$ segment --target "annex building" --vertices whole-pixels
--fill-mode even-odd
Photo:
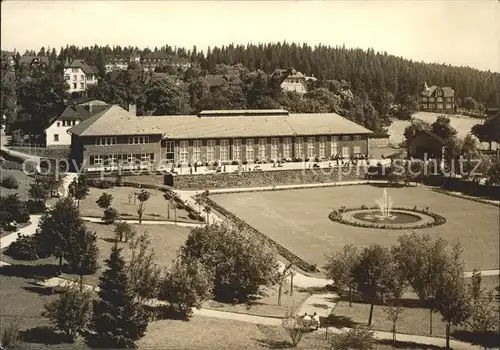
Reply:
[[[173,165],[204,165],[219,161],[225,164],[237,162],[241,164],[282,159],[289,161],[300,161],[317,158],[326,159],[336,156],[350,157],[356,154],[368,154],[368,141],[371,131],[335,113],[301,114],[292,114],[285,110],[239,110],[203,111],[196,115],[166,116],[136,116],[133,112],[136,108],[129,108],[130,112],[114,104],[108,109],[89,118],[70,128],[72,157],[78,165],[82,165],[89,171],[113,168],[121,163],[122,170],[131,167],[167,168]]]

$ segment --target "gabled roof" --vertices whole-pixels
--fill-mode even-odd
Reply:
[[[88,97],[84,96],[82,97],[77,97],[67,101],[66,105],[76,105],[87,104],[90,102],[97,102],[98,105],[106,104],[106,102],[96,99],[98,98],[92,97]]]
[[[115,105],[108,109],[80,123],[69,130],[70,133],[80,136],[92,136],[150,134],[160,134],[167,138],[176,139],[230,138],[260,137],[308,135],[349,134],[371,134],[371,131],[334,113],[302,114],[291,114],[287,116],[276,115],[266,116],[257,116],[251,115],[243,117],[221,116],[199,117],[195,115],[173,116],[151,116],[137,117],[120,107]]]
[[[447,144],[446,143],[446,140],[445,140],[436,134],[431,131],[427,130],[421,130],[417,132],[416,135],[423,134],[427,135],[435,140],[439,143],[443,145]]]
[[[47,65],[49,64],[49,57],[45,56],[38,56],[22,55],[19,61],[20,66],[21,65],[31,65],[35,63],[41,63]]]
[[[434,96],[437,90],[440,89],[443,91],[443,97],[453,97],[455,92],[454,91],[451,87],[441,87],[434,85],[425,90],[422,90],[421,92],[421,96],[425,96],[429,97]]]
[[[65,68],[78,68],[82,69],[85,74],[98,74],[98,70],[97,67],[93,66],[88,66],[84,59],[73,59],[68,65],[68,61],[65,65]]]
[[[68,105],[65,109],[60,115],[52,118],[49,121],[48,127],[57,121],[68,120],[83,121],[90,118],[95,115],[101,113],[105,111],[111,107],[110,105],[97,105],[93,106],[77,105]]]

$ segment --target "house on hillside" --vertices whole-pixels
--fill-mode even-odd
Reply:
[[[157,51],[155,52],[151,52],[147,54],[143,55],[142,60],[141,58],[141,63],[145,70],[150,71],[154,71],[156,67],[167,65],[169,65],[186,69],[190,66],[190,62],[188,59],[169,54],[165,52],[161,51]]]
[[[210,88],[211,89],[212,89],[226,85],[238,85],[242,83],[241,79],[240,79],[239,75],[232,74],[229,74],[225,75],[206,75],[204,79],[208,84]]]
[[[22,55],[19,61],[19,65],[22,66],[31,68],[36,66],[38,68],[43,68],[48,66],[49,64],[49,57],[45,56],[40,56]]]
[[[435,112],[442,113],[455,113],[456,109],[455,95],[455,91],[450,87],[441,87],[433,85],[434,86],[429,87],[426,82],[424,82],[420,93],[420,99],[419,103],[421,111]]]
[[[421,130],[409,141],[407,145],[408,149],[408,157],[412,157],[418,159],[442,159],[443,157],[444,148],[446,141],[442,138],[434,133],[430,131],[425,130]]]
[[[326,159],[336,156],[348,157],[369,152],[368,139],[371,131],[335,113],[301,114],[292,114],[285,110],[243,110],[203,111],[196,115],[168,116],[149,116],[137,117],[135,113],[114,105],[112,107],[83,121],[70,129],[72,157],[79,165],[83,165],[89,172],[118,167],[120,163],[122,169],[142,167],[160,169],[170,169],[172,165],[204,164],[242,162],[289,160]]]
[[[110,108],[104,101],[93,99],[86,99],[77,104],[77,100],[70,103],[61,114],[51,119],[44,131],[46,136],[46,147],[51,148],[64,146],[69,147],[71,144],[71,136],[66,132],[72,127],[89,118]]]
[[[71,61],[67,59],[64,66],[64,79],[69,85],[68,93],[76,93],[84,95],[88,87],[98,83],[98,71],[97,67],[93,66],[89,66],[83,59],[75,59]]]
[[[136,63],[140,64],[141,58],[139,54],[137,53],[133,53],[127,57],[113,57],[108,59],[106,63],[105,68],[106,72],[110,72],[116,70],[124,70],[128,68],[129,64],[133,62],[138,62]]]
[[[292,91],[303,94],[307,93],[307,81],[311,80],[314,81],[318,80],[313,76],[309,77],[304,75],[303,73],[299,72],[294,69],[288,70],[281,69],[277,69],[271,74],[274,76],[278,76],[282,75],[284,78],[281,84],[282,91]]]

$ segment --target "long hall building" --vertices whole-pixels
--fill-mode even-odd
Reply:
[[[368,154],[368,141],[371,131],[335,113],[301,114],[292,114],[285,110],[241,110],[203,111],[196,115],[172,116],[139,116],[115,105],[105,111],[85,120],[68,130],[72,139],[71,145],[72,157],[76,163],[91,171],[118,166],[119,162],[124,169],[130,166],[152,167],[156,169],[197,163],[203,165],[214,162],[230,163],[235,161],[241,163],[284,159],[288,161],[302,161],[310,159],[329,159],[335,156],[350,157],[356,154]]]

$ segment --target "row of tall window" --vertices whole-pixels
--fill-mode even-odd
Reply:
[[[453,101],[453,97],[448,97],[444,98],[442,97],[438,97],[436,98],[432,97],[426,98],[428,97],[422,97],[422,101],[427,102],[435,102],[437,99],[437,102],[442,102],[446,100],[446,101],[451,102]]]
[[[141,154],[120,154],[98,155],[91,155],[89,160],[90,166],[111,166],[116,165],[121,162],[122,164],[127,163],[131,165],[137,165],[140,163],[144,164],[152,162],[154,159],[154,153],[143,153]]]
[[[264,159],[292,158],[292,138],[283,138],[282,151],[280,151],[279,142],[279,138],[272,138],[269,147],[269,153],[267,148],[268,146],[267,139],[258,139],[257,148],[255,148],[255,139],[245,139],[245,159],[249,160],[253,160],[257,158]],[[304,139],[301,137],[296,138],[295,147],[295,155],[302,158],[305,149],[307,151],[306,156],[308,158],[316,157],[323,158],[330,156],[339,154],[338,136],[334,136],[330,138],[330,154],[327,154],[327,147],[328,139],[325,135],[319,138],[318,152],[316,152],[316,146],[314,137],[307,138],[306,146],[304,146]],[[189,141],[180,141],[179,146],[179,161],[183,163],[203,161],[202,152],[202,140],[195,140],[193,143],[192,158],[189,157]],[[230,152],[229,140],[220,140],[220,149],[219,159],[224,160],[242,160],[242,139],[234,139],[232,146],[232,156]],[[215,150],[216,140],[208,140],[206,146],[206,161],[213,161],[217,160]],[[166,149],[166,159],[174,159],[174,142],[168,142]],[[348,158],[350,151],[349,147],[345,146],[342,149],[342,155]],[[353,146],[353,153],[361,153],[361,146]],[[343,136],[342,141],[350,140],[350,136]],[[355,136],[354,140],[360,140],[361,136]]]

